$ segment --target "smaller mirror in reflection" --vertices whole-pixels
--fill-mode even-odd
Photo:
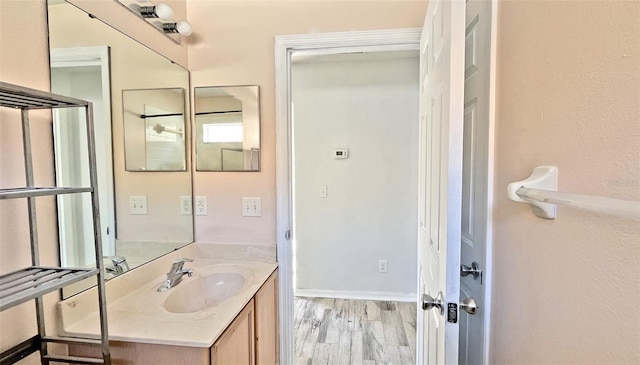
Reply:
[[[195,87],[196,160],[196,171],[260,171],[260,128],[259,105],[259,86],[226,86],[224,87]]]
[[[167,88],[161,89],[123,90],[124,129],[125,133],[125,167],[127,171],[186,171],[185,141],[184,92],[183,88]]]

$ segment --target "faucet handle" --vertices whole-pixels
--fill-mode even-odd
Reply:
[[[176,263],[193,262],[195,260],[188,258],[177,258],[179,259],[175,259],[174,262],[175,263]]]
[[[126,262],[126,258],[123,256],[105,256],[102,258],[111,260],[114,265],[121,264],[121,263]]]
[[[179,258],[175,260],[174,259],[171,270],[173,271],[182,270],[183,266],[185,262],[193,262],[193,259],[187,258]]]

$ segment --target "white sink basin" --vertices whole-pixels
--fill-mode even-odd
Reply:
[[[217,272],[191,280],[185,277],[182,283],[172,289],[172,293],[167,297],[163,304],[164,309],[172,313],[193,313],[208,308],[216,306],[238,293],[245,286],[245,278],[242,274],[235,272]]]

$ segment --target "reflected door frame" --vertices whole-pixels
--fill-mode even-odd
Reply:
[[[109,46],[99,46],[95,47],[79,47],[50,49],[50,69],[59,68],[58,69],[92,66],[100,66],[104,121],[101,126],[96,124],[96,153],[98,179],[98,193],[100,200],[100,208],[103,256],[115,255],[115,236],[116,231],[115,212],[115,200],[113,170],[112,122],[111,113],[110,59]],[[61,259],[62,261],[66,250],[61,244]],[[63,229],[59,229],[60,241],[64,239]],[[94,109],[94,116],[98,114]],[[59,222],[62,227],[64,222]],[[56,160],[60,157],[56,155]]]

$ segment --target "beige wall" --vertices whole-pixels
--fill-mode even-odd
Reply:
[[[49,88],[49,74],[46,17],[44,2],[16,0],[1,0],[0,5],[0,81],[46,90]],[[0,200],[0,272],[4,273],[30,266],[29,232],[27,222],[26,199]],[[1,107],[0,112],[0,184],[1,188],[24,186],[24,169],[21,138],[20,112]],[[39,111],[30,113],[31,121],[36,182],[43,185],[49,185],[53,182],[52,157],[49,153],[52,149],[52,124],[51,113],[47,111]],[[0,351],[4,351],[19,342],[28,339],[36,333],[34,303],[29,302],[0,313]],[[42,264],[56,265],[58,260],[56,251],[57,237],[54,199],[50,197],[37,199],[39,229]],[[53,293],[46,296],[48,326],[55,329],[54,304],[58,299],[58,293]],[[30,356],[24,364],[38,364],[40,359],[36,356]]]
[[[189,39],[189,68],[191,72],[192,87],[256,84],[260,86],[261,102],[261,172],[195,172],[194,177],[194,195],[208,197],[209,216],[195,216],[196,242],[276,244],[275,132],[274,37],[278,35],[359,30],[409,28],[422,26],[427,1],[217,1],[187,0],[188,18],[194,29],[194,33]],[[243,197],[262,197],[262,218],[241,218],[241,199]]]
[[[499,3],[497,74],[497,113],[496,134],[493,298],[491,364],[640,364],[640,318],[637,309],[640,298],[640,222],[560,207],[557,220],[546,220],[535,217],[527,206],[507,201],[506,184],[527,177],[535,166],[549,164],[559,166],[559,191],[599,195],[638,201],[640,194],[640,1],[507,1]]]

